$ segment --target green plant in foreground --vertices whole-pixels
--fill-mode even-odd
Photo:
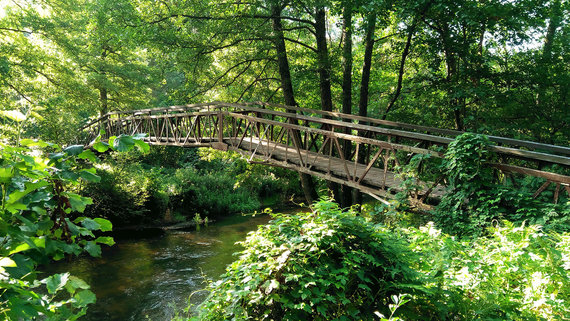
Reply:
[[[419,228],[393,223],[389,228],[382,224],[374,224],[350,211],[342,212],[336,204],[326,200],[314,204],[314,213],[288,214],[272,214],[274,220],[250,234],[242,244],[245,248],[238,260],[230,265],[221,279],[208,287],[209,296],[190,320],[454,320],[562,320],[570,314],[570,237],[569,233],[544,232],[538,224],[529,226],[503,221],[488,228],[485,236],[464,240],[444,233],[431,222]]]
[[[409,239],[411,249],[419,254],[418,260],[414,261],[413,268],[429,276],[432,280],[424,285],[436,289],[435,295],[428,299],[439,312],[437,319],[446,320],[564,320],[570,313],[570,234],[544,233],[538,225],[529,226],[513,224],[505,220],[488,229],[488,235],[467,241],[462,241],[441,232],[431,223],[418,229],[412,228],[403,231],[403,235]]]
[[[38,318],[48,320],[74,320],[85,314],[87,305],[95,302],[95,297],[87,283],[67,273],[53,275],[41,278],[41,273],[36,270],[37,266],[72,255],[78,255],[85,252],[93,256],[101,255],[100,244],[113,245],[114,241],[109,237],[97,237],[94,232],[112,230],[112,224],[104,219],[79,216],[92,201],[71,191],[82,182],[96,182],[100,180],[89,164],[97,161],[95,154],[78,144],[61,149],[58,145],[23,138],[19,143],[21,148],[0,143],[0,313],[4,320],[30,320]],[[111,149],[122,151],[145,144],[139,138],[122,135],[111,139],[109,144],[96,140],[94,148],[100,151]],[[52,151],[46,157],[43,148]]]
[[[413,253],[407,249],[404,241],[393,236],[388,230],[380,229],[351,212],[343,212],[334,202],[322,201],[314,204],[315,213],[273,214],[273,221],[250,234],[243,243],[245,249],[238,260],[230,265],[220,281],[213,283],[209,288],[212,292],[201,307],[198,320],[377,320],[376,312],[390,316],[389,299],[393,294],[422,292],[419,275],[410,269],[408,260],[413,260]]]

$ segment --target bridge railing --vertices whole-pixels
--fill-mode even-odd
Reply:
[[[280,105],[271,105],[259,103],[237,104],[215,102],[210,103],[109,113],[87,126],[93,139],[103,128],[108,136],[120,134],[149,133],[148,141],[154,144],[189,146],[207,146],[223,149],[229,148],[243,153],[247,151],[251,161],[264,156],[267,163],[271,157],[274,165],[277,157],[284,158],[282,154],[269,153],[272,147],[274,152],[278,150],[286,154],[282,164],[294,169],[359,188],[377,188],[379,184],[371,185],[369,179],[373,168],[382,168],[385,173],[394,170],[402,157],[397,157],[396,152],[404,153],[407,159],[416,154],[426,154],[436,157],[443,157],[441,152],[454,139],[446,136],[455,136],[458,132],[393,122],[337,113],[319,111]],[[527,175],[544,178],[546,182],[538,189],[536,195],[540,194],[550,184],[555,184],[555,202],[562,187],[570,194],[570,177],[538,169],[541,164],[556,164],[566,167],[570,167],[570,148],[498,137],[491,140],[500,144],[520,147],[496,146],[492,148],[501,156],[501,163],[491,165],[508,175]],[[329,165],[324,167],[320,163],[329,159]],[[437,146],[442,147],[439,151],[434,150]],[[350,146],[351,154],[345,151]],[[341,168],[332,168],[340,163]],[[385,181],[380,185],[385,190]],[[333,159],[342,160],[334,164]]]

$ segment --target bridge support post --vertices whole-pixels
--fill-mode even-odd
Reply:
[[[223,151],[227,151],[228,150],[228,146],[227,144],[223,142],[223,128],[224,124],[223,123],[224,113],[220,111],[220,112],[217,113],[218,119],[218,125],[217,123],[218,129],[218,141],[213,143],[212,144],[212,148]]]

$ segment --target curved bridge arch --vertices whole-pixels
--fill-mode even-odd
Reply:
[[[240,153],[251,162],[287,168],[352,187],[379,199],[388,198],[398,191],[402,182],[395,171],[399,163],[397,153],[407,159],[416,154],[425,154],[434,157],[443,157],[442,153],[429,148],[435,145],[445,147],[461,132],[345,114],[272,104],[260,103],[241,104],[214,102],[209,103],[108,113],[85,127],[91,141],[104,129],[104,139],[114,135],[145,133],[149,135],[144,140],[153,145],[168,145],[186,147],[210,147],[221,150],[232,150]],[[558,201],[560,193],[566,191],[570,196],[570,177],[527,167],[514,166],[514,160],[524,159],[527,164],[558,164],[564,167],[570,167],[570,148],[494,136],[488,137],[498,145],[491,148],[500,155],[501,163],[490,164],[504,173],[506,177],[513,175],[524,175],[544,178],[545,182],[535,193],[535,198],[551,184],[555,185],[554,202]],[[430,196],[439,198],[444,192],[439,179],[434,182],[422,182],[412,197],[420,203]]]

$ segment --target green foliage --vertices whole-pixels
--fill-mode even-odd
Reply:
[[[89,289],[89,285],[83,281],[66,273],[52,275],[42,279],[36,269],[38,265],[47,263],[51,260],[60,260],[67,256],[78,255],[85,252],[93,256],[101,256],[100,244],[113,245],[114,241],[109,237],[97,237],[96,233],[112,230],[112,224],[107,220],[100,218],[90,218],[79,216],[93,201],[72,191],[85,182],[98,182],[100,178],[85,160],[96,160],[95,155],[78,144],[61,149],[58,145],[24,138],[20,143],[23,147],[15,147],[0,143],[0,185],[1,189],[0,202],[0,299],[1,305],[0,312],[4,319],[11,320],[75,320],[86,313],[86,306],[95,302],[95,296]],[[46,156],[44,148],[51,152]]]
[[[499,182],[498,175],[493,168],[485,164],[493,162],[494,155],[488,147],[492,145],[486,136],[476,134],[466,133],[457,137],[449,146],[444,159],[445,175],[448,181],[447,192],[433,213],[435,221],[441,229],[449,233],[470,236],[475,236],[483,233],[486,227],[496,220],[506,219],[520,224],[527,221],[533,224],[540,224],[547,229],[566,230],[570,228],[568,215],[570,211],[569,203],[563,199],[559,204],[552,204],[550,200],[543,201],[533,199],[529,188],[509,186]]]
[[[405,229],[404,234],[410,241],[410,247],[420,255],[413,267],[431,277],[431,282],[425,285],[436,288],[436,295],[430,299],[438,311],[437,320],[562,320],[570,314],[570,267],[569,263],[570,243],[570,235],[552,232],[547,234],[537,225],[527,226],[514,224],[507,221],[503,221],[488,229],[488,236],[468,241],[459,241],[455,237],[444,234],[430,223],[418,229]]]
[[[247,319],[264,320],[370,320],[377,318],[375,312],[384,315],[390,315],[390,310],[386,308],[392,295],[421,292],[419,275],[408,268],[414,256],[404,242],[385,229],[379,228],[350,212],[342,212],[336,204],[326,200],[314,204],[314,213],[290,214],[274,214],[271,224],[259,228],[257,232],[250,234],[243,244],[245,248],[239,259],[230,266],[223,278],[209,287],[211,294],[202,305],[199,320],[243,320]]]
[[[496,211],[501,200],[500,196],[495,193],[493,189],[494,185],[493,168],[484,165],[494,156],[488,148],[491,144],[486,136],[466,133],[457,137],[448,147],[445,157],[445,168],[448,181],[448,188],[446,193],[434,214],[437,223],[447,231],[458,233],[477,234],[483,231],[483,227],[489,224],[494,219],[499,218],[500,213]]]
[[[255,194],[245,188],[236,186],[236,179],[223,172],[212,172],[206,173],[200,172],[192,168],[177,169],[174,173],[174,178],[169,181],[174,184],[170,186],[171,190],[170,201],[177,209],[189,216],[193,214],[198,210],[206,216],[215,217],[225,216],[236,213],[240,213],[251,212],[259,208],[260,204]]]
[[[184,149],[176,147],[165,147],[153,146],[149,153],[134,151],[127,153],[114,153],[105,159],[104,163],[97,165],[97,175],[101,177],[101,183],[87,183],[83,189],[85,194],[93,197],[94,205],[88,209],[88,216],[102,216],[122,225],[137,224],[147,224],[161,220],[164,213],[170,211],[175,216],[191,219],[197,211],[202,216],[218,217],[239,213],[252,212],[260,208],[260,200],[266,197],[284,197],[291,194],[300,194],[298,178],[293,172],[248,163],[237,154],[217,151],[210,149]],[[109,147],[100,142],[102,148]]]
[[[273,221],[250,234],[243,244],[245,248],[238,260],[230,265],[220,281],[212,283],[208,288],[210,295],[198,309],[198,315],[189,320],[379,320],[421,320],[563,320],[570,312],[570,237],[568,233],[545,232],[537,225],[526,226],[503,221],[489,228],[486,236],[465,241],[441,232],[431,222],[419,228],[394,225],[389,228],[368,221],[352,212],[342,212],[334,202],[322,201],[314,205],[315,213],[293,214],[273,214]]]

